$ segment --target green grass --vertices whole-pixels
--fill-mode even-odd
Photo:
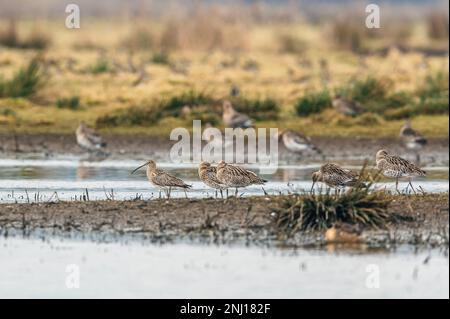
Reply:
[[[278,102],[274,99],[269,97],[265,98],[252,98],[239,97],[235,98],[232,98],[231,101],[234,107],[239,111],[250,115],[254,119],[258,121],[262,121],[272,119],[277,119],[279,114],[280,108]]]
[[[80,108],[80,97],[78,96],[71,96],[73,97],[65,98],[61,98],[56,101],[56,106],[61,109],[62,108],[66,108],[74,110],[76,110]]]
[[[88,71],[93,74],[97,74],[106,73],[111,71],[111,66],[108,60],[102,58],[100,59],[99,59],[92,65],[88,68]]]
[[[319,113],[331,106],[331,98],[328,90],[323,90],[321,91],[312,93],[308,93],[299,99],[295,106],[296,113],[300,116],[307,116],[312,114]]]
[[[28,97],[32,95],[37,92],[38,88],[43,84],[43,75],[41,71],[41,67],[40,62],[38,58],[33,58],[26,67],[22,68],[17,72],[14,75],[10,80],[4,80],[0,78],[0,98],[9,98]]]
[[[155,64],[165,65],[169,65],[171,61],[170,60],[169,54],[165,52],[154,52],[152,56],[150,61]]]

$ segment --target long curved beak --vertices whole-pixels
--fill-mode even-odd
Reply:
[[[314,188],[316,182],[314,180],[310,191],[311,194],[313,192]]]
[[[131,174],[133,174],[138,170],[143,167],[147,165],[149,163],[146,163],[138,167],[131,172]]]

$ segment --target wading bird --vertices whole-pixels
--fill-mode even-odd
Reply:
[[[355,116],[361,113],[362,113],[363,109],[362,105],[357,102],[349,100],[339,95],[336,95],[332,100],[332,105],[338,112],[347,116]]]
[[[216,190],[216,198],[217,196],[217,190],[219,190],[222,198],[223,198],[223,190],[227,188],[226,186],[221,183],[218,179],[216,175],[217,173],[217,169],[208,162],[204,161],[202,161],[199,165],[198,171],[199,177],[205,185],[206,185]]]
[[[296,153],[302,153],[306,151],[313,151],[319,154],[322,154],[322,152],[319,148],[314,145],[309,137],[294,131],[290,130],[282,130],[278,135],[278,139],[283,142],[284,146],[290,151]]]
[[[187,197],[186,189],[193,187],[187,184],[180,179],[156,167],[156,163],[152,160],[150,160],[133,170],[131,174],[135,173],[136,171],[147,165],[146,174],[150,182],[155,186],[160,189],[159,196],[161,199],[161,190],[164,191],[168,199],[170,199],[172,189],[182,189]]]
[[[238,128],[248,128],[252,127],[253,123],[249,116],[246,115],[235,110],[232,105],[230,101],[224,101],[223,104],[223,120],[225,127]]]
[[[380,170],[383,175],[387,177],[396,179],[396,189],[398,193],[398,184],[399,178],[407,177],[409,182],[406,190],[410,186],[414,193],[416,193],[411,181],[413,177],[417,177],[426,176],[426,172],[407,160],[395,155],[390,155],[384,150],[379,150],[376,154],[376,167]]]
[[[360,183],[358,174],[350,170],[343,168],[336,164],[328,163],[321,166],[320,169],[312,174],[312,179],[313,183],[311,188],[311,192],[312,192],[316,183],[319,182],[325,183],[329,187],[334,188],[337,192],[346,187],[354,187]]]
[[[412,128],[410,121],[407,121],[402,127],[400,131],[400,137],[403,145],[408,149],[414,151],[416,155],[416,159],[417,163],[420,163],[420,156],[419,152],[427,143],[427,139],[422,135],[418,132]]]
[[[236,188],[235,194],[236,198],[238,193],[238,188],[246,187],[254,184],[259,185],[264,185],[267,181],[261,178],[253,172],[240,167],[229,164],[222,160],[219,163],[217,167],[217,172],[216,176],[220,183],[224,185],[228,188]]]
[[[104,142],[103,138],[94,130],[90,128],[82,121],[76,131],[76,139],[79,146],[89,151],[99,151],[103,150],[106,146],[106,142]]]

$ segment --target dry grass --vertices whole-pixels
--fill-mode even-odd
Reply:
[[[264,8],[252,7],[247,10],[239,8],[220,8],[212,6],[197,10],[195,16],[173,17],[158,21],[141,19],[135,23],[116,21],[114,32],[110,32],[111,21],[84,19],[82,29],[74,31],[62,28],[59,21],[39,21],[40,29],[53,40],[43,57],[45,62],[46,85],[37,90],[32,99],[0,97],[0,108],[12,109],[15,114],[1,115],[0,131],[9,131],[13,126],[17,131],[44,132],[71,132],[82,119],[91,124],[116,114],[156,105],[189,91],[204,92],[220,106],[220,101],[230,98],[231,85],[239,86],[244,103],[238,107],[252,114],[259,105],[277,107],[275,111],[265,110],[261,117],[255,113],[258,127],[281,127],[300,128],[312,135],[351,135],[370,136],[379,131],[382,136],[396,136],[404,117],[413,114],[413,123],[430,136],[448,136],[448,115],[422,116],[410,111],[407,106],[388,118],[380,118],[376,113],[353,119],[343,118],[330,110],[300,118],[295,116],[297,102],[309,93],[327,90],[332,93],[346,83],[371,77],[388,78],[392,92],[404,92],[414,95],[429,75],[448,68],[448,56],[427,56],[417,51],[403,52],[391,50],[386,55],[370,54],[362,56],[351,51],[336,51],[336,43],[328,41],[329,28],[323,24],[308,23],[287,14],[290,10],[278,11],[271,16]],[[181,118],[176,114],[169,114],[150,126],[122,125],[108,126],[109,131],[128,133],[136,132],[161,135],[180,125],[190,127],[192,118]],[[0,77],[10,79],[31,60],[34,51],[7,45],[0,50]],[[420,45],[431,47],[448,45],[448,40],[425,38],[427,27],[426,21],[417,21],[406,41],[409,46]],[[384,35],[371,35],[364,32],[361,36],[364,50],[388,45]],[[36,25],[36,21],[16,21],[16,39],[26,39]],[[427,96],[423,101],[430,101],[441,108],[443,99]],[[212,109],[215,113],[217,106],[205,103],[197,111]],[[8,30],[8,23],[0,23],[0,30]],[[77,102],[66,101],[72,97],[77,97]]]

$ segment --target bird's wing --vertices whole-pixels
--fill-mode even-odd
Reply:
[[[189,188],[190,186],[180,179],[166,172],[161,170],[157,170],[153,176],[152,180],[156,185],[168,187],[174,187]]]

